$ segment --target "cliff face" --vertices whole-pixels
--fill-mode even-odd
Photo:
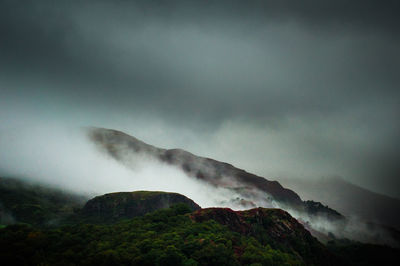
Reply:
[[[176,204],[183,203],[187,205],[192,211],[200,209],[200,206],[190,199],[180,194],[176,193],[142,191],[137,191],[135,192],[123,192],[111,193],[96,197],[88,201],[82,209],[82,215],[95,221],[100,221],[111,222],[127,218],[132,218],[137,216],[141,216],[147,213],[160,209],[168,208]]]

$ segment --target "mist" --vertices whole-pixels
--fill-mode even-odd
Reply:
[[[399,198],[399,126],[397,122],[399,110],[398,70],[400,66],[399,39],[396,33],[399,23],[397,2],[366,1],[362,4],[350,4],[345,1],[323,2],[310,0],[299,6],[288,1],[223,1],[201,4],[197,1],[100,1],[27,1],[23,3],[4,1],[0,4],[0,111],[1,129],[22,132],[27,127],[43,128],[43,138],[53,142],[44,148],[58,144],[54,135],[44,129],[54,125],[65,127],[97,126],[121,130],[149,143],[166,148],[182,148],[200,155],[225,161],[273,180],[282,177],[307,179],[330,175],[336,175],[368,189]],[[42,180],[51,182],[50,176],[57,176],[59,184],[72,184],[75,176],[65,170],[57,172],[54,165],[63,167],[74,162],[48,162],[49,174]],[[25,155],[14,150],[13,161],[2,162],[2,174],[16,172],[30,177],[27,168],[14,166]],[[100,170],[87,169],[88,181],[82,181],[90,185]],[[44,166],[32,158],[38,165],[31,164],[37,177]],[[2,131],[1,139],[15,138]],[[43,160],[52,159],[50,155],[41,155]],[[81,169],[85,164],[81,161],[75,168]],[[0,149],[5,150],[7,141],[3,141]],[[106,186],[100,179],[97,187]],[[76,153],[71,147],[64,152]],[[30,150],[31,156],[39,154]]]
[[[55,126],[49,127],[43,126],[37,127],[30,127],[15,131],[2,131],[0,159],[0,168],[4,176],[16,178],[84,195],[90,197],[113,192],[142,190],[176,192],[189,197],[202,207],[209,207],[222,206],[238,209],[240,205],[230,201],[240,195],[226,189],[214,187],[188,177],[180,170],[145,155],[130,153],[130,167],[123,165],[101,151],[90,140],[86,128],[78,128]]]
[[[88,137],[89,128],[77,127],[67,127],[54,124],[50,126],[42,124],[35,127],[18,128],[18,130],[1,129],[0,147],[0,169],[3,177],[13,177],[37,184],[48,186],[89,198],[111,192],[132,191],[144,190],[149,191],[163,191],[180,193],[193,200],[203,208],[212,207],[226,207],[236,210],[243,210],[256,207],[281,208],[287,211],[309,229],[327,235],[332,234],[337,238],[347,238],[363,242],[383,244],[394,246],[399,246],[389,233],[379,227],[373,228],[362,220],[354,216],[347,217],[346,221],[335,222],[323,216],[310,216],[273,200],[264,192],[253,189],[244,195],[233,190],[214,186],[189,176],[180,168],[164,163],[145,153],[136,153],[129,150],[123,151],[124,161],[118,161],[105,152]],[[13,222],[13,216],[3,212],[1,219],[6,224]]]

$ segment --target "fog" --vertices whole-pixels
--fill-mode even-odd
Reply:
[[[384,230],[378,227],[372,228],[356,217],[347,217],[347,221],[335,222],[322,216],[314,217],[292,209],[268,198],[267,193],[253,189],[244,195],[233,190],[214,186],[196,179],[187,175],[178,167],[166,164],[147,154],[126,151],[123,161],[117,161],[93,142],[89,137],[88,128],[68,127],[54,124],[50,126],[42,124],[35,127],[28,127],[11,130],[1,129],[0,147],[0,171],[7,177],[14,177],[35,183],[60,189],[90,198],[99,195],[112,192],[146,190],[176,192],[186,196],[193,200],[203,208],[212,207],[226,207],[236,210],[243,210],[256,207],[281,208],[287,211],[294,217],[305,224],[306,228],[310,228],[326,235],[332,233],[338,238],[348,238],[364,242],[370,242],[398,246],[397,242]],[[9,223],[13,222],[13,217],[7,213],[2,213],[2,222]]]
[[[230,201],[240,195],[226,189],[214,187],[186,176],[182,171],[145,155],[141,155],[130,152],[130,163],[129,167],[118,162],[100,150],[89,138],[87,134],[87,128],[71,128],[52,125],[52,127],[41,126],[36,128],[32,127],[26,128],[22,131],[2,131],[0,159],[0,168],[7,177],[15,177],[77,193],[91,197],[98,195],[112,192],[145,190],[175,192],[182,194],[192,199],[202,207],[226,206],[236,209],[241,206]]]

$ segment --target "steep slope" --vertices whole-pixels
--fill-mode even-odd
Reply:
[[[284,178],[278,179],[286,186],[296,190],[304,199],[310,199],[317,200],[332,207],[347,216],[353,216],[368,221],[400,229],[400,200],[376,193],[350,183],[339,177],[332,177],[328,178],[323,178],[315,180],[285,179]]]
[[[231,189],[240,194],[244,202],[260,201],[265,205],[274,206],[279,205],[280,207],[294,209],[301,212],[308,212],[307,206],[295,192],[282,186],[278,181],[271,181],[237,168],[227,163],[221,162],[208,158],[200,157],[186,151],[179,149],[173,149],[167,150],[154,147],[122,132],[114,130],[99,128],[91,128],[89,131],[89,138],[113,158],[129,167],[134,164],[131,154],[139,154],[160,160],[160,161],[177,167],[184,171],[188,176],[200,180],[217,187],[221,187]],[[333,217],[339,219],[343,218],[340,214],[322,205],[318,205],[319,209],[314,209],[313,212],[308,214],[312,216],[329,213],[329,217]]]
[[[190,199],[178,193],[157,192],[151,191],[138,191],[134,192],[123,192],[111,193],[96,197],[88,201],[83,208],[80,214],[85,218],[95,222],[114,222],[123,219],[133,218],[160,209],[168,208],[176,204],[186,204],[192,211],[200,209],[200,206]]]
[[[320,264],[323,262],[328,265],[334,265],[338,263],[330,252],[315,238],[295,219],[288,213],[280,209],[275,209],[257,208],[244,211],[236,211],[226,208],[208,208],[196,211],[190,215],[191,219],[197,222],[202,222],[210,220],[214,220],[221,224],[226,226],[232,231],[237,232],[243,235],[254,237],[264,245],[268,244],[273,248],[279,249],[292,254],[298,254],[308,264]]]

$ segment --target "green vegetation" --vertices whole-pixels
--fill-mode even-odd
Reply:
[[[256,263],[263,265],[302,265],[302,260],[298,255],[271,248],[268,244],[263,244],[254,237],[248,237],[232,231],[213,220],[202,222],[193,222],[187,214],[192,211],[185,205],[179,204],[170,208],[157,211],[144,216],[122,221],[114,224],[102,225],[82,224],[70,226],[65,226],[55,229],[39,229],[26,225],[11,225],[0,230],[0,257],[11,265],[17,264],[40,265],[181,265],[248,265]]]
[[[105,194],[88,201],[83,208],[84,198],[68,194],[58,190],[25,183],[16,180],[0,178],[0,256],[2,264],[7,265],[254,265],[396,265],[399,250],[383,246],[364,244],[347,240],[337,240],[329,242],[327,246],[320,243],[295,219],[283,210],[259,208],[243,211],[235,211],[224,208],[201,209],[196,203],[180,194],[174,193],[140,191]]]
[[[222,208],[210,208],[208,209],[202,209],[191,214],[194,221],[203,222],[211,220],[227,226],[231,231],[240,233],[242,235],[256,239],[260,244],[282,252],[295,255],[308,265],[336,265],[339,261],[316,239],[295,219],[286,212],[280,209],[274,209],[258,208],[242,211],[234,211],[230,209]]]

